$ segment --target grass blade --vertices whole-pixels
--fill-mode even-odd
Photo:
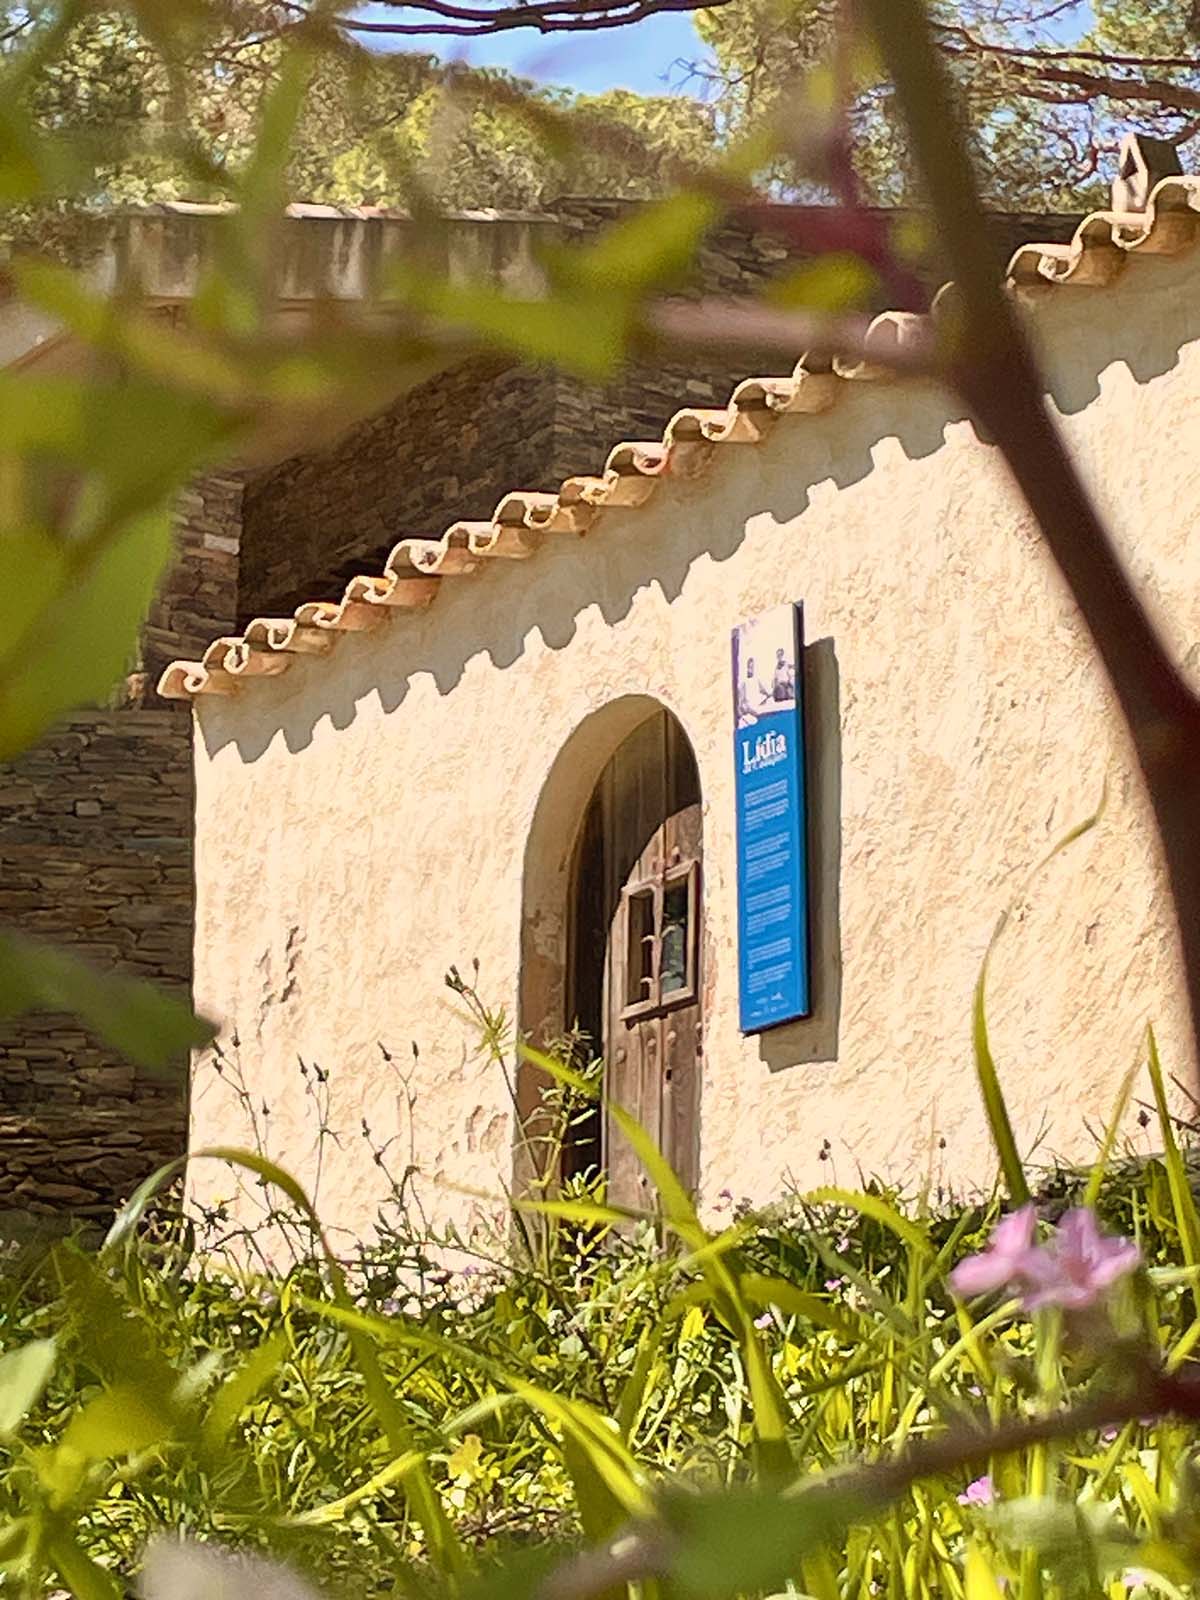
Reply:
[[[1147,1027],[1148,1065],[1163,1142],[1164,1162],[1175,1221],[1185,1265],[1190,1268],[1195,1267],[1200,1259],[1200,1218],[1174,1129],[1166,1097],[1164,1080],[1155,1035],[1152,1027]],[[1193,1282],[1192,1295],[1196,1316],[1200,1318],[1200,1286]]]

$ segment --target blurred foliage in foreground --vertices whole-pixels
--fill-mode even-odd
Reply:
[[[272,1188],[313,1243],[293,1271],[240,1281],[175,1231],[155,1245],[138,1242],[153,1183],[142,1188],[98,1255],[68,1244],[43,1263],[9,1262],[0,1372],[0,1567],[5,1592],[117,1600],[148,1530],[164,1527],[268,1546],[353,1590],[530,1600],[725,1600],[741,1595],[1052,1600],[1144,1590],[1193,1592],[1200,1569],[1193,1425],[1200,1412],[1200,1220],[1150,1048],[1165,1158],[1125,1184],[1104,1179],[1107,1144],[1074,1217],[1098,1201],[1141,1250],[1098,1245],[1127,1266],[1101,1286],[1102,1255],[1069,1258],[1079,1280],[1045,1294],[962,1302],[946,1288],[952,1267],[994,1219],[974,1210],[939,1220],[886,1194],[821,1190],[771,1222],[741,1216],[714,1237],[643,1132],[611,1108],[659,1191],[661,1240],[594,1195],[524,1203],[557,1237],[541,1268],[465,1280],[437,1263],[441,1242],[399,1233],[349,1268],[328,1245],[309,1200],[293,1179],[253,1152],[216,1151]],[[0,376],[0,760],[13,755],[74,706],[105,695],[119,675],[170,547],[173,498],[192,474],[249,448],[265,420],[302,417],[312,404],[370,405],[477,343],[553,359],[568,321],[580,371],[610,373],[641,332],[644,302],[677,284],[706,230],[779,158],[820,186],[840,176],[853,212],[843,100],[823,79],[745,145],[588,249],[547,259],[548,298],[518,306],[488,288],[409,273],[391,287],[407,314],[381,333],[332,319],[290,342],[275,327],[271,248],[305,129],[328,59],[302,32],[272,62],[250,123],[229,99],[232,136],[191,116],[188,30],[212,8],[143,2],[114,14],[155,30],[165,67],[161,106],[141,106],[105,36],[85,71],[55,84],[87,6],[46,6],[10,36],[0,78],[0,198],[28,223],[75,199],[108,200],[136,145],[153,184],[160,158],[236,199],[187,322],[169,329],[43,259],[11,263],[10,294],[72,334],[95,359],[82,377]],[[982,326],[957,354],[960,379],[989,351],[1006,307],[972,246],[971,187],[925,58],[919,9],[870,0],[876,33],[914,86],[905,107]],[[164,1003],[6,935],[0,945],[0,1013],[33,1004],[71,1007],[129,1053],[159,1060],[200,1031]],[[1020,1207],[1029,1195],[987,1044],[981,981],[974,1014],[977,1069],[1009,1199]],[[272,1583],[186,1564],[151,1600],[272,1593]],[[1010,1275],[994,1234],[986,1268],[999,1292],[1035,1261],[1066,1269],[1065,1225],[1034,1246],[1030,1215]],[[437,194],[400,138],[393,153],[414,213],[434,233]],[[559,150],[568,134],[553,105],[508,97],[521,119]],[[134,110],[123,124],[102,100],[125,83]],[[814,307],[813,286],[797,282],[789,305]],[[81,88],[95,96],[95,120],[77,115]],[[872,54],[849,54],[854,73],[875,73]],[[1039,410],[1014,407],[1038,443]]]

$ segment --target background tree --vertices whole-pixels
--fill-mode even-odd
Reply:
[[[1131,126],[1187,147],[1200,131],[1200,6],[1160,0],[1096,0],[1090,8],[1057,0],[936,0],[930,8],[931,34],[955,86],[987,203],[1008,208],[1073,209],[1102,204],[1119,135]],[[848,37],[843,0],[734,0],[733,4],[698,14],[697,29],[712,51],[712,60],[693,63],[691,82],[706,91],[727,131],[737,132],[770,110],[800,78],[839,60],[839,41]],[[843,95],[856,172],[866,198],[885,204],[911,201],[917,193],[909,147],[893,87],[882,68],[862,57],[839,64],[831,91]],[[794,161],[784,156],[772,168],[771,179],[781,192],[813,192]]]
[[[441,207],[537,207],[568,191],[623,198],[663,193],[679,161],[698,162],[714,151],[717,109],[688,94],[645,96],[617,89],[591,97],[524,81],[508,73],[441,61],[427,53],[370,50],[335,28],[321,31],[310,84],[288,153],[283,185],[289,198],[330,203],[404,206],[419,198]],[[64,142],[74,155],[73,181],[63,183],[56,203],[41,193],[36,207],[8,216],[5,231],[33,243],[70,239],[80,211],[154,200],[232,198],[234,174],[252,151],[261,107],[296,30],[254,26],[242,11],[202,6],[166,31],[150,25],[144,11],[80,12],[27,84],[23,104],[36,137]],[[60,24],[58,6],[0,8],[0,50],[17,62]]]

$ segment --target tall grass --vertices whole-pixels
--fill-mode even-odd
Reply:
[[[587,1231],[563,1232],[547,1257],[506,1272],[429,1273],[435,1239],[393,1230],[387,1242],[333,1268],[319,1249],[278,1276],[187,1255],[183,1229],[120,1230],[105,1254],[68,1241],[42,1257],[12,1254],[4,1267],[0,1383],[0,1556],[6,1589],[29,1594],[64,1586],[84,1599],[117,1593],[112,1575],[134,1571],[146,1537],[162,1527],[272,1549],[347,1595],[397,1583],[413,1592],[468,1590],[495,1559],[520,1574],[541,1569],[581,1536],[593,1542],[654,1518],[664,1485],[687,1484],[692,1496],[806,1482],[865,1458],[899,1459],[913,1443],[1035,1412],[1050,1386],[1063,1401],[1088,1390],[1096,1365],[1006,1302],[975,1312],[952,1299],[944,1283],[951,1262],[986,1235],[995,1206],[920,1209],[881,1189],[789,1197],[765,1216],[741,1211],[719,1235],[703,1230],[685,1198],[658,1169],[675,1245],[593,1202]],[[976,1597],[984,1579],[1022,1597],[1127,1592],[1124,1571],[1157,1563],[1164,1583],[1190,1581],[1170,1533],[1190,1494],[1190,1434],[1182,1423],[1133,1421],[1056,1445],[1038,1444],[990,1462],[993,1506],[962,1500],[989,1462],[922,1478],[877,1515],[853,1515],[799,1558],[792,1576],[798,1594]],[[1124,1313],[1173,1369],[1186,1365],[1200,1338],[1193,1300],[1196,1214],[1183,1153],[1165,1123],[1162,1159],[1096,1174],[1054,1174],[1046,1187],[1049,1214],[1088,1191],[1109,1226],[1139,1239],[1150,1272]],[[1077,1587],[1084,1544],[1099,1588]]]

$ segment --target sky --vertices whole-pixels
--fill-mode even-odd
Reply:
[[[403,48],[463,59],[475,65],[503,67],[536,80],[562,84],[586,93],[617,87],[648,93],[663,93],[669,86],[678,88],[684,75],[676,63],[701,58],[705,52],[688,13],[663,13],[627,27],[576,35],[542,36],[528,28],[466,41],[433,35],[405,37]],[[403,21],[420,20],[417,14],[384,5],[366,4],[355,8],[361,18]]]
[[[399,41],[399,47],[462,59],[474,65],[502,67],[538,81],[561,84],[587,94],[610,88],[624,88],[650,94],[683,87],[686,73],[679,63],[702,59],[706,53],[688,13],[663,13],[626,27],[574,35],[541,36],[529,28],[469,40],[419,34]],[[1077,0],[1063,9],[1048,26],[1052,37],[1064,43],[1079,36],[1091,22],[1089,0]],[[386,4],[364,3],[354,9],[363,20],[419,21],[421,14]]]

